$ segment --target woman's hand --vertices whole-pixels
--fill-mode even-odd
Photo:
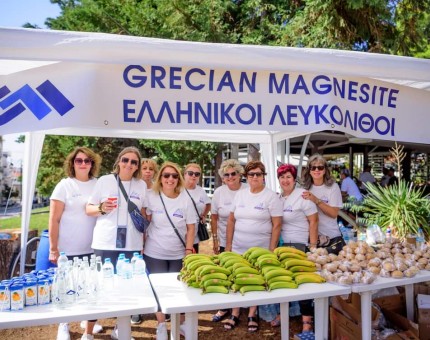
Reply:
[[[54,264],[57,264],[57,260],[59,256],[59,251],[57,250],[50,250],[49,253],[49,261]]]
[[[219,244],[218,239],[216,235],[214,235],[212,236],[213,242],[213,251],[215,255],[219,254]]]
[[[313,194],[309,191],[305,191],[304,193],[303,191],[302,197],[303,199],[312,201],[313,203],[317,204],[318,198]]]

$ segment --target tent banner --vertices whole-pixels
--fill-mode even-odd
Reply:
[[[140,64],[122,65],[93,64],[62,62],[31,69],[1,77],[0,92],[0,134],[16,133],[26,131],[45,131],[67,127],[75,127],[111,130],[134,130],[139,131],[204,129],[208,130],[287,131],[304,133],[319,130],[332,130],[345,132],[358,137],[391,140],[429,143],[429,139],[425,119],[430,103],[429,91],[421,90],[367,78],[347,77],[333,75],[264,70],[238,70]]]

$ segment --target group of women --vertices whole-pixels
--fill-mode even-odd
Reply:
[[[211,201],[203,188],[198,185],[202,172],[199,164],[191,163],[181,169],[176,163],[166,162],[159,168],[153,160],[141,158],[139,150],[133,147],[127,147],[120,152],[116,160],[111,174],[97,178],[101,162],[101,157],[87,147],[78,147],[66,157],[64,166],[67,178],[58,183],[51,197],[49,228],[50,249],[49,260],[55,265],[60,252],[64,251],[69,256],[83,257],[94,253],[103,259],[110,257],[115,266],[119,253],[123,253],[130,258],[134,252],[143,252],[149,273],[179,272],[184,256],[199,251],[197,232],[198,221],[206,222],[207,214],[211,211],[211,227],[214,253],[233,251],[241,254],[251,247],[258,246],[272,250],[281,244],[307,250],[317,246],[320,235],[325,235],[329,251],[337,251],[342,238],[336,222],[337,213],[342,204],[341,191],[331,177],[325,159],[319,155],[311,156],[303,178],[304,188],[296,188],[297,170],[293,165],[283,165],[278,168],[277,173],[282,192],[278,194],[265,186],[266,169],[261,161],[251,161],[243,168],[237,160],[230,159],[223,162],[218,172],[224,184],[216,189]],[[151,222],[144,236],[134,226],[128,211],[128,205],[131,200]],[[224,320],[224,328],[231,331],[238,325],[240,308],[230,310],[220,310],[212,317],[215,323]],[[312,301],[305,301],[300,304],[305,330],[312,330]],[[257,306],[250,306],[248,313],[248,332],[256,332],[259,328]],[[95,320],[81,323],[85,330],[82,339],[93,339],[93,334],[103,329]],[[155,314],[158,322],[157,340],[167,339],[166,316],[160,312]],[[60,324],[57,340],[70,340],[67,324]],[[272,319],[272,325],[279,325],[279,317]],[[110,336],[117,340],[116,328]]]

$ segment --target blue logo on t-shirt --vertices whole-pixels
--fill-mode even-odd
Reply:
[[[183,218],[184,216],[184,215],[181,209],[177,209],[173,214],[174,217]]]

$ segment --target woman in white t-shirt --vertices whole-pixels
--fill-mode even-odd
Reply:
[[[68,258],[90,256],[93,252],[91,246],[96,218],[88,216],[85,212],[85,207],[89,197],[96,184],[101,162],[101,157],[90,149],[86,147],[77,147],[67,156],[64,164],[64,168],[67,178],[61,180],[56,186],[50,198],[49,235],[49,261],[56,265],[59,256],[59,252],[65,252]],[[95,327],[95,319],[86,323],[85,328],[85,333],[81,339],[91,339],[93,333],[102,331],[102,327],[98,323]],[[70,336],[67,323],[60,323],[58,331],[57,339],[70,339]]]
[[[306,252],[310,249],[316,248],[318,237],[318,213],[316,205],[312,201],[303,199],[302,196],[305,190],[300,188],[296,188],[297,170],[295,166],[288,164],[283,164],[277,170],[277,175],[282,192],[280,198],[283,205],[283,213],[281,235],[283,246],[291,246]],[[308,330],[310,325],[306,324],[312,317],[313,313],[312,300],[303,300],[299,302],[300,310],[304,324],[303,329],[304,331]],[[280,326],[280,317],[278,316],[270,323],[274,326]]]
[[[256,246],[265,248],[273,251],[277,247],[280,235],[282,219],[282,204],[277,194],[273,191],[265,186],[265,167],[263,163],[259,161],[249,161],[245,167],[245,175],[247,179],[249,187],[237,192],[230,210],[230,215],[227,222],[226,251],[231,251],[242,254],[251,247]],[[254,334],[258,329],[258,320],[256,316],[257,306],[249,307],[248,318],[248,331]],[[231,330],[238,325],[239,319],[239,308],[233,308],[230,318],[224,322],[224,328]]]
[[[230,210],[235,196],[238,191],[248,186],[247,184],[241,183],[241,179],[244,169],[236,159],[229,159],[222,162],[218,171],[219,174],[224,184],[216,189],[212,198],[211,211],[211,227],[213,243],[213,250],[215,254],[218,254],[224,252],[226,244],[226,235],[227,221],[230,214]],[[222,309],[212,316],[212,321],[217,322],[221,321],[229,315],[230,309]]]
[[[210,199],[204,189],[200,186],[198,184],[201,174],[201,166],[195,163],[189,163],[184,168],[184,186],[187,192],[192,199],[195,205],[195,210],[197,222],[201,221],[202,223],[206,223],[206,218],[211,208],[211,203]],[[198,225],[197,223],[195,233],[196,233],[193,247],[196,253],[200,252],[199,251],[199,243],[200,241],[197,232]]]
[[[182,266],[182,259],[187,255],[193,253],[193,244],[195,235],[196,213],[190,198],[184,189],[184,180],[178,165],[171,162],[165,162],[161,167],[154,184],[153,188],[148,195],[146,213],[151,222],[148,228],[144,251],[146,264],[150,273],[156,273],[179,272]],[[167,328],[165,322],[165,315],[157,311],[156,316],[158,322],[157,331],[157,339],[167,339]]]

